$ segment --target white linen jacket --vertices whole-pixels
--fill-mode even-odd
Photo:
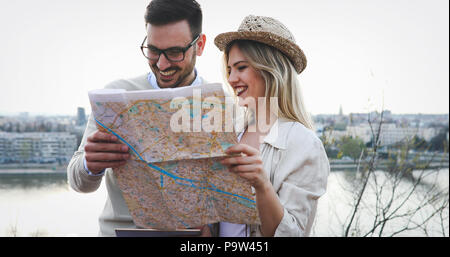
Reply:
[[[99,236],[115,236],[115,228],[137,228],[133,220],[123,196],[122,192],[118,186],[117,182],[112,169],[108,168],[103,176],[92,176],[88,174],[84,168],[84,157],[85,153],[84,148],[87,142],[87,137],[91,135],[97,131],[96,123],[92,115],[90,115],[81,143],[78,149],[74,154],[67,168],[68,181],[71,188],[77,192],[88,193],[96,191],[100,187],[103,177],[105,177],[105,184],[107,191],[107,196],[104,208],[99,218]],[[142,75],[135,78],[117,80],[109,84],[104,88],[115,89],[126,89],[127,91],[146,90],[156,89],[149,84],[147,75]],[[199,82],[207,83],[201,76]]]
[[[260,147],[260,151],[264,169],[273,186],[284,209],[283,217],[273,236],[292,237],[309,236],[310,232],[316,213],[318,200],[326,191],[328,175],[330,171],[330,167],[328,159],[322,143],[315,133],[300,123],[283,118],[279,118],[272,127]],[[251,225],[250,230],[251,236],[262,236],[259,226]]]

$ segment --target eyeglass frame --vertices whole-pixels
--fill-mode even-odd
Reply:
[[[180,47],[172,47],[164,49],[159,49],[155,47],[152,46],[152,48],[155,48],[152,51],[154,50],[158,52],[158,58],[156,59],[151,59],[145,55],[144,48],[148,50],[149,46],[144,46],[145,41],[147,40],[147,36],[146,35],[140,47],[141,51],[145,58],[151,61],[158,61],[160,58],[162,52],[166,58],[166,59],[170,61],[171,62],[180,62],[184,61],[185,57],[185,53],[197,42],[200,37],[200,33],[194,40],[185,47],[184,48]],[[182,51],[183,57],[181,60],[174,61],[169,58],[166,53],[166,51],[173,49],[178,49]]]

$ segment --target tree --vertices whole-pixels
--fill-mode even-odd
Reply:
[[[356,162],[360,157],[361,153],[364,152],[365,147],[364,143],[361,139],[357,138],[355,138],[355,139],[350,136],[346,136],[341,139],[340,149],[341,153],[339,155],[352,157],[351,158],[354,160],[355,164]]]
[[[439,134],[434,137],[430,140],[430,150],[435,151],[445,152],[448,148],[449,143],[448,142],[446,133],[448,133],[448,127],[445,129],[441,130]]]
[[[382,112],[377,125],[379,130],[372,129],[374,144],[367,152],[369,158],[365,160],[359,157],[356,174],[352,182],[347,190],[352,196],[350,203],[351,209],[342,224],[342,236],[391,236],[402,235],[403,232],[412,230],[419,231],[426,236],[439,234],[443,236],[449,236],[449,195],[448,186],[441,187],[439,183],[442,179],[441,168],[445,166],[445,161],[439,162],[438,156],[433,156],[424,163],[420,161],[423,153],[419,152],[412,156],[408,156],[412,141],[406,141],[404,149],[392,166],[387,170],[382,168],[378,153],[380,141],[381,126],[383,122]],[[432,225],[437,222],[438,231]],[[369,126],[373,126],[369,116]],[[443,174],[447,179],[449,175]],[[377,131],[376,135],[373,131]]]
[[[411,142],[413,150],[427,150],[429,146],[425,139],[422,138],[416,135],[412,138]]]

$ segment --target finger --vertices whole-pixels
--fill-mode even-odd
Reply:
[[[118,140],[119,139],[115,136],[105,132],[98,131],[87,138],[88,142],[117,142]]]
[[[121,152],[125,153],[128,152],[129,148],[125,144],[109,143],[98,143],[88,142],[90,143],[86,144],[84,148],[86,152]]]
[[[261,178],[261,176],[259,176],[253,173],[236,173],[238,176],[244,179],[252,185],[255,189],[261,187],[258,185],[262,185],[264,180],[264,179]]]
[[[238,144],[228,148],[225,152],[228,154],[244,153],[245,154],[248,156],[257,155],[259,154],[259,151],[256,149],[248,145],[244,144]]]
[[[259,165],[251,164],[249,165],[240,165],[234,166],[229,168],[230,171],[236,173],[247,173],[258,172],[261,170],[261,166]]]
[[[221,164],[224,165],[228,166],[233,165],[241,165],[258,164],[262,164],[262,162],[259,156],[244,156],[242,157],[233,157],[227,158],[221,161]]]
[[[130,154],[110,153],[86,153],[85,156],[87,162],[101,162],[116,161],[120,161],[129,159],[130,155]]]
[[[99,172],[105,170],[103,169],[112,168],[117,168],[126,164],[126,161],[123,160],[121,161],[100,162],[87,162],[86,165],[89,170],[93,172]]]

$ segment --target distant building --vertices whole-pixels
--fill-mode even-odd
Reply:
[[[400,142],[404,140],[411,140],[414,136],[418,136],[428,141],[430,140],[439,133],[439,130],[435,128],[422,128],[404,127],[400,127],[393,123],[389,123],[385,124],[382,124],[381,128],[380,139],[380,146],[388,146]],[[350,136],[354,138],[359,138],[365,143],[372,141],[373,136],[378,134],[378,124],[374,124],[372,128],[367,124],[360,124],[356,126],[347,126],[346,131],[330,131],[328,134],[328,138],[336,140],[340,140],[343,136]]]
[[[357,138],[356,137],[360,139],[365,143],[367,143],[371,141],[373,136],[372,135],[372,131],[369,125],[359,125],[357,126],[348,126],[346,130],[346,136],[352,136],[353,138]]]
[[[0,132],[0,163],[65,163],[69,162],[77,146],[77,141],[76,136],[68,133],[62,132],[38,133],[40,132],[24,133],[10,133]]]
[[[21,112],[20,114],[19,112],[19,117],[20,119],[24,119],[25,120],[29,118],[29,113],[27,112]]]
[[[76,124],[78,126],[84,126],[87,122],[85,113],[85,109],[81,107],[78,107],[77,115],[77,119]]]

